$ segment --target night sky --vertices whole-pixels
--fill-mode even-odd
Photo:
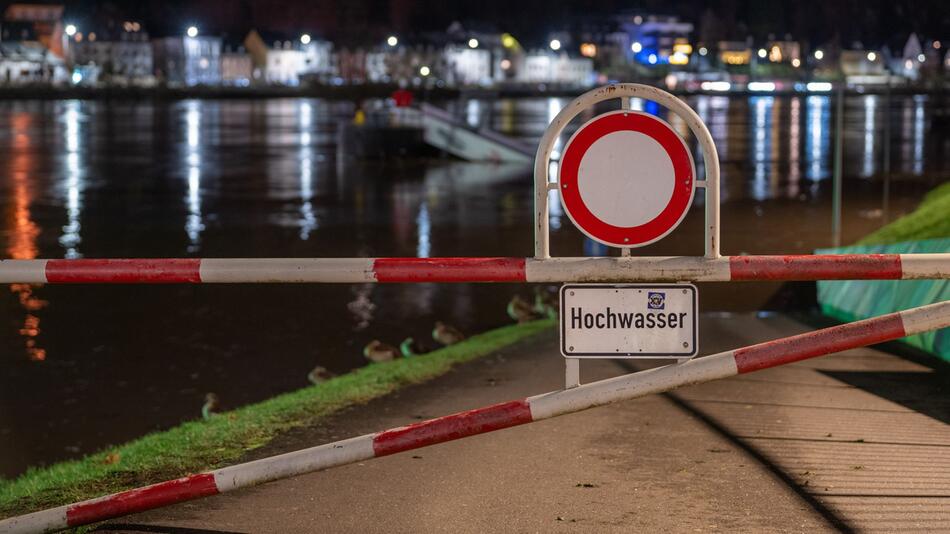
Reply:
[[[911,31],[924,38],[950,39],[950,2],[945,0],[893,1],[836,0],[783,2],[752,0],[677,1],[663,0],[620,1],[487,0],[470,1],[420,0],[81,0],[67,3],[67,19],[86,25],[87,19],[135,18],[144,22],[150,33],[158,36],[179,33],[189,24],[197,24],[205,32],[240,38],[252,27],[295,35],[306,31],[345,45],[374,44],[393,31],[405,36],[444,29],[455,19],[467,27],[510,32],[528,47],[544,44],[550,31],[562,30],[589,31],[603,30],[606,17],[623,11],[674,14],[695,24],[694,39],[709,42],[726,39],[740,40],[750,35],[759,40],[789,34],[794,38],[818,44],[837,42],[847,48],[857,41],[868,47],[901,46]]]

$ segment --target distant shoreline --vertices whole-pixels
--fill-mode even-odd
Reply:
[[[368,98],[384,98],[390,96],[398,87],[394,85],[376,84],[334,86],[320,85],[297,87],[197,87],[179,88],[157,87],[148,88],[136,87],[112,87],[106,88],[72,87],[63,88],[40,86],[6,87],[0,88],[0,100],[62,100],[73,99],[96,100],[148,99],[163,100],[198,99],[259,99],[282,98],[318,98],[344,100],[358,100]],[[509,87],[494,88],[447,88],[413,89],[419,98],[438,100],[465,97],[497,98],[558,97],[574,97],[583,93],[586,89],[575,87]],[[777,91],[772,92],[734,91],[693,91],[673,90],[673,95],[688,96],[701,94],[719,96],[747,96],[832,95],[837,91],[819,92]],[[890,92],[895,95],[930,94],[946,94],[949,88],[892,87]],[[845,91],[846,95],[884,94],[888,91],[885,87],[865,86],[858,88],[850,88]]]

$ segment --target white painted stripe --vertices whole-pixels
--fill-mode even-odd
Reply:
[[[375,456],[373,444],[374,433],[280,455],[220,469],[212,472],[218,491],[224,492],[304,473],[311,472],[372,458]]]
[[[533,420],[540,420],[597,406],[665,391],[678,387],[732,376],[738,374],[732,350],[714,355],[694,359],[681,364],[673,364],[583,385],[574,388],[540,395],[528,398]]]
[[[0,283],[46,283],[47,281],[45,272],[47,259],[27,260],[14,260],[0,260]]]
[[[937,329],[950,327],[950,300],[941,302],[898,312],[900,313],[906,335],[910,335]]]
[[[66,514],[68,505],[40,511],[29,514],[14,517],[3,520],[0,520],[0,533],[28,533],[51,532],[64,529],[68,527]]]
[[[604,257],[574,258],[526,259],[526,282],[623,282],[648,281],[730,281],[730,268],[728,258],[709,259],[701,257]]]
[[[933,253],[931,254],[900,254],[903,279],[946,279],[950,278],[950,254],[942,253]]]
[[[202,283],[272,282],[295,283],[362,283],[375,281],[372,258],[251,258],[247,259],[201,259],[200,275]]]

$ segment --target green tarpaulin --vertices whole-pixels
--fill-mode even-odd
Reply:
[[[856,281],[818,281],[817,286],[817,297],[823,313],[839,320],[849,322],[950,299],[950,280],[902,280],[872,281],[860,280]],[[863,245],[816,250],[817,254],[934,253],[950,253],[950,237],[885,245]],[[950,327],[937,331],[920,334],[904,338],[904,342],[950,361]]]

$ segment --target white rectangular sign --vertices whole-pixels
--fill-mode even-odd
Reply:
[[[663,285],[631,284],[616,285],[604,284],[565,284],[560,290],[560,317],[561,351],[566,358],[624,358],[691,357],[698,353],[698,290],[693,284],[667,284]]]

